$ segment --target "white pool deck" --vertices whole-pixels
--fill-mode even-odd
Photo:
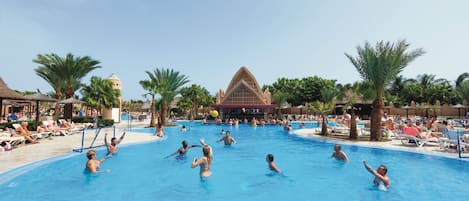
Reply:
[[[54,157],[65,155],[72,153],[74,149],[81,147],[81,142],[82,134],[75,134],[68,136],[55,136],[50,139],[42,139],[39,144],[31,144],[23,145],[10,151],[4,152],[0,152],[0,174],[4,173],[10,170],[26,165]],[[320,140],[335,141],[341,144],[357,145],[361,146],[383,148],[387,149],[407,151],[442,156],[453,158],[458,158],[458,154],[454,152],[442,152],[439,148],[439,146],[428,146],[420,147],[404,145],[398,140],[395,140],[383,142],[359,142],[333,139],[320,136],[315,134],[313,129],[302,129],[294,131],[297,135],[309,138],[315,138]],[[161,139],[155,136],[129,132],[128,131],[121,145],[155,141]],[[87,130],[85,133],[85,147],[88,147],[95,135],[95,130]],[[127,127],[127,123],[117,124],[116,137],[120,137],[123,128]],[[104,135],[102,132],[97,139],[94,145],[104,145]],[[131,128],[142,128],[148,125],[148,123],[133,123]],[[112,129],[108,129],[108,133],[112,133]],[[110,135],[108,141],[111,137]]]

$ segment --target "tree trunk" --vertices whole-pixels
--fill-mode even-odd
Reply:
[[[352,107],[351,115],[350,126],[350,133],[349,138],[350,140],[354,140],[358,139],[357,128],[357,126],[354,112],[353,105]]]
[[[198,109],[197,100],[195,96],[193,99],[193,109],[191,117],[191,120],[194,120],[196,118],[197,114],[197,107]]]
[[[323,118],[322,124],[321,135],[322,135],[326,136],[327,134],[327,126],[326,119],[326,115],[323,115],[322,120]]]
[[[64,118],[65,120],[72,119],[73,105],[74,104],[65,104],[64,107]],[[74,92],[73,88],[69,87],[68,86],[65,90],[65,97],[66,99],[71,98],[74,96]]]
[[[150,127],[155,127],[155,107],[154,103],[155,101],[154,99],[154,95],[152,95],[151,108],[151,114]]]
[[[60,104],[56,102],[55,106],[54,117],[53,115],[53,120],[56,121],[58,120],[60,108]],[[62,95],[60,92],[56,92],[55,97],[57,100],[61,100],[60,99]]]
[[[383,98],[378,96],[373,102],[372,107],[373,105],[371,116],[371,124],[370,137],[370,141],[380,141],[382,137],[381,128],[381,119],[383,115],[383,113],[384,103]]]
[[[161,105],[160,123],[160,124],[164,126],[166,123],[167,109],[167,105],[166,101],[162,100]]]

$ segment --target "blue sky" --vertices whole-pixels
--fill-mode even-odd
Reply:
[[[438,78],[453,80],[460,74],[468,71],[469,23],[469,1],[396,0],[392,1],[368,0],[345,1],[339,0],[318,1],[312,0],[225,0],[120,1],[112,0],[0,0],[0,75],[11,88],[22,91],[39,89],[43,92],[53,91],[51,87],[33,72],[37,65],[31,61],[37,54],[56,53],[63,56],[70,52],[78,56],[89,56],[102,62],[102,68],[92,72],[82,80],[87,84],[92,75],[103,77],[116,73],[123,81],[123,99],[143,99],[144,91],[137,82],[148,78],[144,71],[159,68],[172,68],[188,75],[191,82],[204,86],[214,95],[219,88],[225,90],[235,72],[242,66],[246,66],[256,77],[260,85],[271,84],[280,77],[297,78],[316,75],[328,79],[336,79],[340,83],[350,83],[361,79],[343,53],[356,55],[356,45],[363,45],[366,40],[372,43],[380,40],[391,41],[406,39],[411,45],[411,49],[423,48],[427,53],[410,64],[403,72],[404,77],[412,77],[424,73],[436,74]]]

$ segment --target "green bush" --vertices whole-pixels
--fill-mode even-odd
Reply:
[[[100,127],[106,127],[113,126],[114,124],[114,120],[112,119],[98,119],[97,126]]]
[[[93,119],[90,117],[73,117],[72,120],[72,122],[77,123],[93,123]]]

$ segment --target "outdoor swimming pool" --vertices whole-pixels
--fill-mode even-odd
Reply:
[[[167,139],[157,142],[121,147],[119,154],[103,163],[102,169],[111,169],[111,173],[101,173],[97,175],[83,174],[86,158],[84,153],[40,166],[8,181],[0,180],[0,200],[111,200],[115,201],[124,200],[274,200],[421,200],[467,200],[469,196],[469,162],[434,156],[403,152],[343,145],[343,149],[348,155],[351,161],[348,165],[330,158],[333,144],[321,141],[302,138],[295,135],[284,132],[280,126],[255,127],[244,125],[237,127],[214,125],[201,126],[197,123],[184,122],[188,131],[184,133],[177,128],[166,128]],[[185,138],[190,144],[197,144],[201,136],[213,147],[214,155],[212,166],[212,176],[207,180],[200,180],[199,175],[199,168],[189,168],[193,157],[199,158],[202,154],[201,148],[194,148],[189,151],[185,160],[178,160],[174,158],[163,158],[178,149]],[[387,165],[389,170],[388,175],[392,181],[389,191],[381,191],[372,184],[373,176],[365,170],[361,162],[364,158],[375,168],[381,164]],[[238,143],[226,149],[223,144],[214,142],[221,136],[220,132],[221,128],[231,131]],[[267,153],[272,153],[278,166],[284,173],[283,175],[273,174],[267,167],[265,157]],[[99,150],[98,158],[104,156],[104,150]],[[153,130],[141,129],[140,131],[153,133]]]

